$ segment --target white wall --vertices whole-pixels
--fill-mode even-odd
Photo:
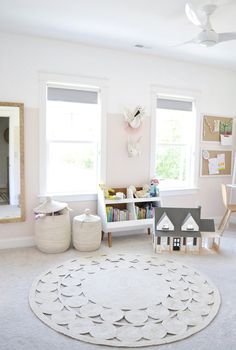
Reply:
[[[127,158],[126,147],[127,135],[125,131],[122,114],[124,107],[134,107],[138,104],[145,106],[150,113],[150,96],[151,84],[187,89],[195,89],[201,91],[201,111],[225,115],[234,115],[236,108],[235,91],[236,73],[231,71],[151,56],[85,46],[59,41],[12,35],[0,34],[1,47],[5,47],[0,56],[0,96],[1,101],[23,102],[25,106],[25,163],[26,195],[26,223],[0,224],[0,239],[33,235],[33,220],[32,209],[37,204],[38,184],[38,167],[39,151],[38,147],[39,103],[39,86],[38,73],[42,72],[88,76],[108,79],[109,93],[108,99],[107,142],[107,183],[112,186],[125,186],[131,184],[137,185],[149,181],[150,127],[150,119],[145,120],[142,130],[142,154],[140,158]],[[223,208],[221,203],[220,186],[221,181],[229,182],[231,178],[200,178],[199,183],[199,191],[195,196],[190,195],[182,197],[168,197],[164,199],[164,205],[193,205],[202,204],[204,216],[218,216],[222,214]],[[96,203],[72,203],[76,215],[89,205],[94,212],[96,208]]]

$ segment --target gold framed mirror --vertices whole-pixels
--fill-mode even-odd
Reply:
[[[22,103],[0,102],[0,223],[16,222],[25,220],[25,202],[24,179],[24,104]]]

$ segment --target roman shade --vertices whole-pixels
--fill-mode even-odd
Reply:
[[[192,101],[184,100],[171,99],[163,98],[157,98],[157,108],[164,109],[174,110],[187,111],[192,111],[193,109],[193,103]]]
[[[58,101],[69,102],[80,103],[97,104],[98,102],[98,92],[96,91],[82,90],[72,89],[62,88],[52,87],[48,87],[48,95],[47,97],[48,101]]]

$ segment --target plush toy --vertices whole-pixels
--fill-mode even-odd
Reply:
[[[148,184],[144,184],[146,185],[143,185],[142,190],[137,190],[134,185],[129,186],[129,188],[133,193],[133,195],[137,198],[146,198],[150,197],[149,191],[150,187]]]
[[[104,193],[104,197],[107,199],[116,199],[115,190],[111,188],[108,188],[104,185],[106,184],[101,184],[99,185],[101,189],[102,189]]]

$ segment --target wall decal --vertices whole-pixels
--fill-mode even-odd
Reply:
[[[128,142],[127,146],[128,152],[129,157],[133,157],[140,156],[141,152],[140,147],[140,142],[142,137],[139,137],[136,141],[131,139],[132,138],[128,137]]]
[[[143,119],[145,115],[145,110],[143,107],[139,106],[137,106],[133,111],[129,110],[130,109],[125,108],[124,113],[125,120],[128,124],[129,127],[136,129],[140,127],[142,123]]]

